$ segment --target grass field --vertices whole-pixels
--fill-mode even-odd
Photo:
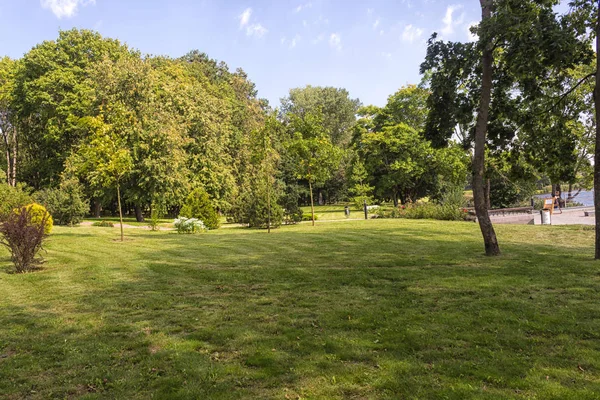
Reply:
[[[593,232],[580,227],[497,226],[504,255],[498,258],[484,258],[478,226],[472,223],[398,220],[367,220],[308,224],[278,229],[269,235],[262,231],[232,228],[191,236],[129,228],[126,243],[119,243],[116,230],[88,227],[56,228],[48,242],[45,269],[31,274],[11,275],[8,253],[0,249],[0,398],[215,399],[598,399],[600,391],[600,264],[593,261]]]

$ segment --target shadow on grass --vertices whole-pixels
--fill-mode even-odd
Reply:
[[[542,398],[592,398],[600,389],[600,322],[597,318],[598,274],[585,241],[569,245],[527,244],[519,237],[503,242],[504,256],[486,259],[472,227],[448,225],[455,231],[444,235],[425,224],[421,227],[357,228],[280,231],[270,235],[262,232],[237,231],[193,236],[130,231],[131,246],[117,253],[109,235],[93,238],[92,250],[84,247],[90,238],[78,237],[69,255],[80,263],[66,278],[76,289],[55,287],[69,296],[27,298],[26,304],[14,305],[19,294],[1,311],[0,352],[12,355],[0,361],[0,392],[35,397],[96,395],[102,397],[235,398],[319,397],[324,398],[520,398],[519,392]],[[30,370],[30,376],[21,377],[17,371]],[[523,239],[534,234],[524,230]]]

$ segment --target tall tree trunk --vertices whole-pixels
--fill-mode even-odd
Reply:
[[[483,50],[482,65],[482,89],[475,131],[475,145],[473,161],[473,191],[475,210],[484,241],[486,255],[491,256],[495,256],[500,254],[500,250],[492,223],[486,205],[484,185],[485,154],[486,138],[489,110],[491,99],[492,80],[493,68],[493,49],[491,43],[486,43]],[[480,0],[482,11],[482,20],[485,21],[491,17],[492,0]]]
[[[309,184],[310,200],[311,204],[312,222],[312,226],[315,226],[315,220],[314,203],[313,194],[312,183],[310,179],[309,180]]]
[[[137,222],[144,222],[144,217],[141,206],[142,205],[136,204],[135,203],[134,208],[136,219]]]
[[[395,208],[398,208],[399,204],[398,199],[398,194],[396,190],[394,190],[393,193],[393,203]]]
[[[93,199],[93,214],[95,218],[100,218],[101,208],[101,203],[99,199]]]
[[[121,240],[122,243],[124,240],[123,222],[122,209],[121,204],[120,187],[118,183],[117,184],[117,188],[118,206],[120,222],[120,226]]]
[[[594,195],[595,217],[595,259],[600,259],[600,74],[597,69],[595,76],[594,100],[595,106],[596,131],[594,160]],[[597,1],[598,17],[596,23],[596,56],[597,68],[600,68],[600,0]]]

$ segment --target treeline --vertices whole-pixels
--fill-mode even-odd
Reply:
[[[2,163],[9,186],[23,185],[47,199],[83,197],[89,202],[90,214],[100,216],[102,211],[132,210],[139,221],[153,213],[177,215],[193,193],[203,199],[205,193],[214,208],[231,220],[259,227],[277,226],[283,221],[294,223],[304,218],[298,205],[352,201],[357,204],[389,201],[398,206],[427,197],[435,203],[456,202],[471,179],[469,169],[473,136],[473,106],[477,91],[459,85],[452,66],[461,61],[466,72],[471,66],[463,54],[475,48],[430,41],[428,57],[422,67],[426,79],[419,85],[405,86],[389,97],[385,107],[364,106],[344,89],[309,86],[290,90],[277,109],[258,97],[256,88],[241,68],[232,73],[227,65],[195,50],[179,58],[145,56],[123,44],[87,30],[61,31],[57,40],[40,43],[17,61],[5,58],[0,61],[0,130],[3,141]],[[531,195],[538,181],[549,176],[552,182],[583,183],[589,182],[589,127],[582,118],[558,125],[551,115],[544,120],[537,118],[535,122],[554,135],[531,135],[527,138],[539,140],[524,152],[513,125],[491,126],[504,141],[498,146],[491,135],[486,177],[489,207],[513,206]],[[575,91],[563,104],[580,113],[589,111],[589,99]],[[572,71],[573,80],[586,73],[585,69]],[[566,138],[560,136],[566,126],[571,134]]]

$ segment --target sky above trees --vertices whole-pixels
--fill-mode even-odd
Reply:
[[[402,85],[419,82],[419,65],[424,58],[427,38],[435,31],[445,40],[462,41],[473,40],[467,28],[480,19],[479,1],[473,0],[299,0],[273,1],[241,0],[223,1],[199,0],[0,0],[0,54],[18,58],[42,41],[55,39],[58,29],[82,28],[96,30],[104,36],[120,39],[143,53],[179,57],[194,49],[198,49],[213,58],[226,61],[231,69],[242,67],[257,85],[260,97],[267,98],[274,107],[291,87],[300,87],[309,84],[347,88],[353,98],[358,97],[365,104],[384,105],[389,94]]]

